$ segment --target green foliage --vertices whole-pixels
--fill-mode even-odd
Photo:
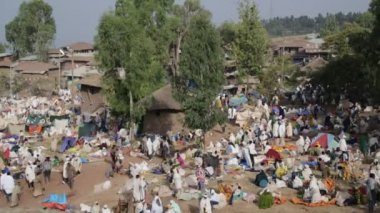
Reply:
[[[52,7],[46,3],[42,0],[34,0],[30,1],[23,2],[20,6],[18,15],[10,22],[6,25],[5,29],[6,33],[6,39],[10,44],[16,57],[20,57],[24,56],[28,54],[37,54],[41,60],[47,60],[47,52],[50,45],[54,38],[56,30],[55,22],[52,16]]]
[[[223,45],[226,45],[231,44],[236,41],[237,35],[237,26],[235,23],[231,22],[225,22],[220,26],[219,25],[218,30],[220,34],[222,41]]]
[[[362,27],[368,29],[373,29],[375,20],[375,16],[372,14],[374,13],[366,12],[362,14],[361,14],[356,22],[357,23]]]
[[[329,35],[325,37],[325,40],[324,47],[330,49],[333,53],[338,55],[340,57],[346,55],[354,54],[353,53],[352,44],[351,46],[352,41],[356,41],[356,38],[364,33],[368,32],[368,30],[367,30],[356,23],[346,23],[341,30],[335,33]]]
[[[241,2],[239,10],[240,17],[240,21],[238,25],[238,32],[234,48],[237,58],[237,63],[239,71],[245,74],[254,75],[260,72],[265,61],[265,55],[268,49],[268,45],[267,34],[260,21],[258,13],[257,8],[254,2],[249,0],[246,0]]]
[[[322,37],[326,37],[335,33],[339,30],[339,27],[335,16],[331,15],[328,15],[326,18],[326,20],[324,26],[322,28],[320,33]]]
[[[216,96],[221,89],[222,84],[224,80],[223,71],[223,54],[221,48],[221,40],[218,32],[215,27],[211,22],[211,16],[207,11],[201,10],[199,13],[192,17],[190,22],[189,29],[184,39],[182,49],[180,65],[181,69],[181,74],[177,80],[176,87],[176,98],[183,104],[186,113],[185,122],[191,128],[197,128],[205,130],[210,130],[217,122],[222,122],[225,115],[221,112],[213,108],[212,104]]]
[[[285,56],[281,56],[274,58],[273,62],[267,67],[264,70],[264,71],[259,74],[260,84],[258,90],[259,88],[260,94],[261,93],[268,96],[274,93],[275,90],[281,87],[284,87],[285,80],[285,76],[292,76],[295,72],[297,67],[296,66],[292,61],[292,57],[289,55],[283,55]]]
[[[380,0],[372,0],[369,12],[375,17],[373,25],[369,24],[366,24],[359,26],[359,24],[352,24],[335,35],[336,36],[335,41],[341,40],[348,41],[340,46],[345,47],[340,50],[347,54],[341,54],[333,60],[325,67],[324,71],[315,76],[314,80],[327,86],[328,92],[335,94],[346,90],[350,96],[350,100],[368,102],[371,100],[373,105],[380,102],[380,96],[378,92],[380,88],[380,68],[379,70],[380,61]],[[343,37],[349,38],[348,40],[343,39]],[[370,27],[374,28],[366,28],[365,26]]]
[[[276,17],[272,19],[267,20],[263,20],[263,24],[267,31],[270,36],[276,37],[283,36],[300,35],[312,33],[320,33],[322,28],[325,24],[327,17],[332,15],[323,16],[321,13],[317,17],[311,18],[313,17],[304,16],[296,17],[292,16],[288,17]],[[346,23],[351,23],[357,21],[361,18],[362,14],[360,13],[351,13],[343,14],[341,12],[333,15],[335,18],[339,27],[343,26]]]
[[[2,53],[6,52],[6,51],[8,47],[6,44],[2,43],[0,43],[0,53]]]
[[[128,115],[134,120],[139,120],[144,113],[146,105],[143,99],[149,95],[163,84],[165,75],[165,66],[168,60],[168,56],[167,49],[172,38],[168,23],[168,14],[173,2],[149,0],[142,1],[124,0],[117,0],[115,12],[111,12],[103,16],[98,27],[98,32],[95,40],[95,44],[98,51],[96,58],[100,62],[100,66],[104,72],[104,90],[107,98],[114,112],[121,114]],[[118,68],[125,69],[125,78],[121,79],[119,76]]]

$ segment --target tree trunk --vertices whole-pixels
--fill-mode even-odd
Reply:
[[[134,139],[134,124],[133,109],[133,98],[132,93],[133,92],[129,91],[130,107],[130,128],[129,126],[130,130],[129,132],[130,136],[130,141],[132,142]]]

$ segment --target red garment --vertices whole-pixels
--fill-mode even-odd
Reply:
[[[180,165],[182,167],[180,168],[185,168],[186,164],[185,166],[185,162],[178,154],[178,157],[176,159]]]
[[[3,153],[4,160],[9,160],[10,156],[10,150],[8,147]]]

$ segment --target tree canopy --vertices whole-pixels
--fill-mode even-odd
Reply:
[[[21,57],[30,54],[37,54],[41,60],[47,60],[47,52],[56,32],[55,20],[52,16],[52,7],[42,0],[24,1],[20,6],[18,15],[10,22],[5,26],[6,38],[10,45],[16,57]]]
[[[202,9],[191,18],[189,28],[184,40],[181,50],[181,59],[180,64],[181,70],[181,74],[177,80],[176,89],[177,93],[176,97],[180,100],[184,107],[186,112],[185,123],[191,128],[199,128],[204,130],[208,130],[213,127],[216,123],[222,121],[225,115],[220,111],[212,107],[213,102],[220,91],[224,81],[223,68],[223,53],[221,47],[221,40],[218,32],[216,28],[211,22],[211,16],[209,12]]]
[[[315,76],[314,80],[319,83],[324,84],[329,92],[333,94],[346,92],[353,101],[362,101],[366,103],[372,104],[380,102],[380,97],[378,91],[380,88],[380,71],[379,67],[380,63],[380,0],[372,0],[369,12],[373,15],[366,15],[364,23],[360,21],[356,24],[349,24],[339,31],[327,37],[327,43],[333,46],[337,53],[337,57],[333,58],[323,71]]]
[[[168,27],[168,15],[174,1],[166,1],[146,0],[142,1],[126,0],[118,0],[116,3],[115,11],[105,14],[101,19],[95,41],[95,45],[98,50],[96,57],[100,64],[101,69],[104,71],[104,83],[106,96],[114,112],[119,114],[128,115],[136,121],[143,115],[145,107],[143,100],[155,90],[163,85],[165,77],[165,65],[168,61],[168,53],[167,49],[172,38],[171,33]],[[125,79],[119,76],[120,70],[125,70]]]
[[[236,40],[234,44],[234,50],[236,54],[237,58],[237,62],[239,71],[247,74],[252,75],[256,74],[260,72],[264,64],[265,60],[265,56],[267,52],[268,46],[268,41],[266,32],[261,23],[259,17],[258,13],[257,8],[254,2],[249,0],[246,0],[241,2],[239,10],[240,17],[240,21],[238,24],[237,36]]]

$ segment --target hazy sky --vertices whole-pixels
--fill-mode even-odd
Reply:
[[[103,13],[108,10],[112,10],[114,6],[115,0],[46,0],[53,8],[53,14],[56,21],[57,31],[54,46],[59,47],[77,41],[83,41],[92,42],[100,18]],[[260,14],[262,18],[267,18],[279,16],[287,16],[292,15],[297,16],[304,15],[315,16],[319,13],[335,13],[340,11],[345,12],[360,12],[368,10],[370,0],[255,0],[258,6]],[[237,9],[239,0],[202,0],[203,5],[213,13],[213,20],[217,25],[227,20],[237,20],[238,14]],[[1,0],[0,15],[0,42],[5,42],[5,25],[17,15],[19,5],[24,0]]]

